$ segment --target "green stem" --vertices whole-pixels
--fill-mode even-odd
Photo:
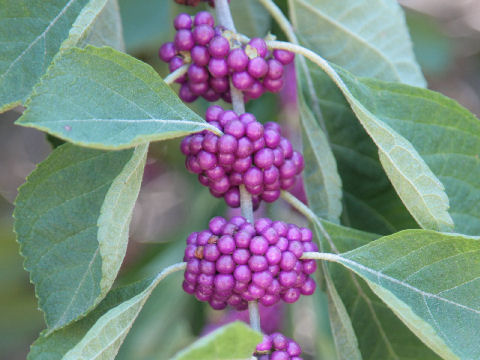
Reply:
[[[282,190],[281,197],[286,201],[298,211],[303,215],[312,223],[316,225],[329,244],[332,250],[333,251],[338,254],[339,252],[334,243],[332,239],[319,218],[311,209],[298,199],[294,196],[288,192]]]
[[[187,72],[190,65],[191,64],[186,64],[184,65],[183,65],[179,68],[173,72],[168,75],[168,76],[164,78],[164,82],[169,85],[170,85],[176,80],[182,76]]]

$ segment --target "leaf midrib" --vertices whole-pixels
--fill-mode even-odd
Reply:
[[[40,39],[45,37],[46,35],[59,19],[68,9],[76,0],[70,0],[62,9],[53,19],[41,34],[36,37],[22,53],[14,60],[6,70],[0,77],[0,80],[3,80],[5,77],[11,70],[16,63],[35,45]],[[46,54],[46,45],[44,48],[44,54]]]

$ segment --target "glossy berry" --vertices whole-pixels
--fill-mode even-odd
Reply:
[[[281,190],[286,190],[292,187],[304,168],[303,156],[298,152],[294,151],[290,142],[282,136],[280,126],[275,123],[267,123],[263,125],[257,121],[252,114],[246,113],[239,116],[232,110],[225,111],[219,106],[215,105],[208,108],[206,114],[206,120],[223,131],[224,135],[218,136],[206,131],[201,133],[187,136],[181,143],[181,151],[186,157],[186,166],[189,171],[199,175],[199,181],[205,186],[209,187],[213,195],[217,197],[223,197],[228,205],[237,208],[240,204],[239,185],[245,185],[247,191],[252,195],[255,206],[259,206],[260,201],[273,202],[278,199]],[[193,66],[188,70],[191,76],[188,86],[182,85],[180,92],[184,97],[194,98],[199,95],[205,83],[201,82],[205,75],[200,68]],[[302,235],[299,231],[296,236],[300,242]],[[305,237],[311,239],[311,234],[306,233]],[[200,83],[191,83],[197,79]]]
[[[265,335],[261,343],[257,345],[255,354],[259,359],[264,360],[301,360],[300,356],[302,352],[301,348],[298,343],[293,340],[288,338],[282,334],[277,332],[270,335]]]
[[[310,241],[296,241],[296,234],[309,233],[308,229],[281,222],[273,222],[267,218],[258,219],[253,225],[246,222],[245,218],[238,216],[229,221],[217,216],[210,220],[208,230],[192,233],[188,238],[183,260],[187,262],[183,286],[186,292],[194,295],[201,301],[207,301],[215,310],[230,305],[239,310],[245,309],[248,301],[257,300],[266,306],[270,306],[282,300],[288,303],[293,303],[302,295],[312,295],[316,288],[315,281],[310,276],[315,268],[311,264],[311,260],[301,260],[304,249],[311,249],[317,246]],[[276,350],[283,350],[287,348],[288,342],[285,337],[277,336],[271,338]],[[288,249],[299,245],[300,252],[293,252]],[[235,301],[227,301],[233,297]],[[283,231],[287,227],[287,232]]]

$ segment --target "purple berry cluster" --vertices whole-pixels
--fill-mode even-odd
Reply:
[[[259,98],[265,91],[278,92],[283,86],[283,67],[293,61],[294,53],[282,50],[268,51],[265,41],[259,38],[251,39],[248,44],[243,44],[231,37],[231,33],[223,31],[221,27],[214,27],[214,17],[209,13],[204,11],[196,14],[194,18],[185,13],[179,14],[174,20],[174,26],[177,31],[173,42],[168,42],[162,45],[159,50],[159,57],[168,64],[171,73],[185,64],[189,64],[188,73],[176,80],[181,85],[179,96],[184,102],[193,102],[200,96],[211,102],[221,99],[231,103],[230,85],[229,77],[236,88],[243,91],[246,100]]]
[[[197,6],[202,2],[207,2],[210,6],[215,7],[215,0],[175,0],[176,3],[183,5],[189,6],[193,6],[193,7]],[[230,3],[230,0],[229,1]]]
[[[208,302],[212,308],[219,310],[229,305],[238,310],[246,310],[249,301],[257,300],[265,306],[272,306],[281,299],[288,303],[293,303],[302,295],[311,295],[315,291],[316,283],[309,275],[316,271],[316,260],[301,260],[302,253],[310,251],[318,251],[317,247],[312,241],[312,232],[306,228],[300,228],[295,225],[263,218],[257,219],[253,225],[240,216],[236,216],[229,221],[221,217],[215,217],[210,220],[208,230],[193,233],[188,237],[184,260],[188,263],[184,275],[183,289],[188,293],[195,295],[198,300]]]
[[[280,333],[276,333],[269,335],[264,335],[263,341],[257,345],[256,350],[256,354],[259,360],[300,360],[303,358],[299,357],[302,352],[301,348],[299,344],[293,340],[288,338]]]
[[[208,108],[206,114],[206,121],[223,131],[224,135],[219,136],[207,131],[187,136],[181,143],[181,151],[186,157],[186,166],[189,171],[198,175],[199,182],[209,188],[212,195],[224,198],[229,207],[240,207],[240,197],[239,186],[244,184],[247,191],[251,194],[254,208],[258,207],[261,200],[268,202],[273,202],[278,199],[281,190],[289,189],[295,184],[296,178],[302,171],[304,167],[304,158],[299,152],[293,150],[291,143],[282,135],[281,128],[277,123],[269,122],[263,125],[257,121],[253,114],[245,113],[239,116],[232,110],[223,110],[218,104]]]

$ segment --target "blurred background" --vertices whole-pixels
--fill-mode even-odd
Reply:
[[[126,259],[122,268],[119,283],[125,283],[157,273],[160,269],[181,259],[186,235],[190,232],[204,228],[212,216],[226,213],[227,209],[221,200],[215,199],[185,170],[182,157],[178,150],[179,140],[152,144],[142,187],[131,226],[131,236]],[[0,359],[10,360],[25,359],[29,347],[43,327],[43,317],[37,307],[33,288],[22,266],[22,261],[12,228],[13,203],[18,188],[27,176],[51,151],[51,146],[41,132],[12,125],[21,113],[21,108],[0,114]],[[405,8],[416,55],[431,88],[457,100],[478,116],[480,111],[480,2],[476,0],[400,0],[401,5]],[[246,320],[246,314],[239,315],[226,312],[213,312],[182,291],[180,286],[181,274],[175,274],[162,283],[149,300],[120,351],[118,359],[166,359],[195,338],[218,325],[239,317]],[[123,22],[124,34],[128,53],[154,66],[162,77],[168,72],[157,56],[158,47],[173,37],[172,19],[177,12],[194,10],[177,5],[170,0],[119,0]],[[335,359],[326,310],[326,299],[318,290],[315,296],[303,299],[293,306],[263,312],[272,331],[280,328],[300,342],[308,359]],[[260,101],[248,103],[248,109],[262,121],[272,120],[283,122],[289,130],[294,144],[299,142],[295,137],[296,112],[290,88],[277,96],[265,94]],[[241,20],[243,1],[232,0],[233,12],[241,31],[249,35],[268,32],[271,23],[263,21],[252,24]],[[274,205],[258,210],[269,216],[301,224],[303,219],[292,212],[282,200]],[[198,100],[193,107],[201,115],[208,104]],[[322,310],[311,315],[309,309],[313,303]],[[259,10],[257,16],[264,19],[268,18]],[[273,24],[272,33],[279,34],[279,30]],[[273,119],[271,114],[272,107],[278,111]],[[293,316],[296,320],[297,327],[290,320]]]

